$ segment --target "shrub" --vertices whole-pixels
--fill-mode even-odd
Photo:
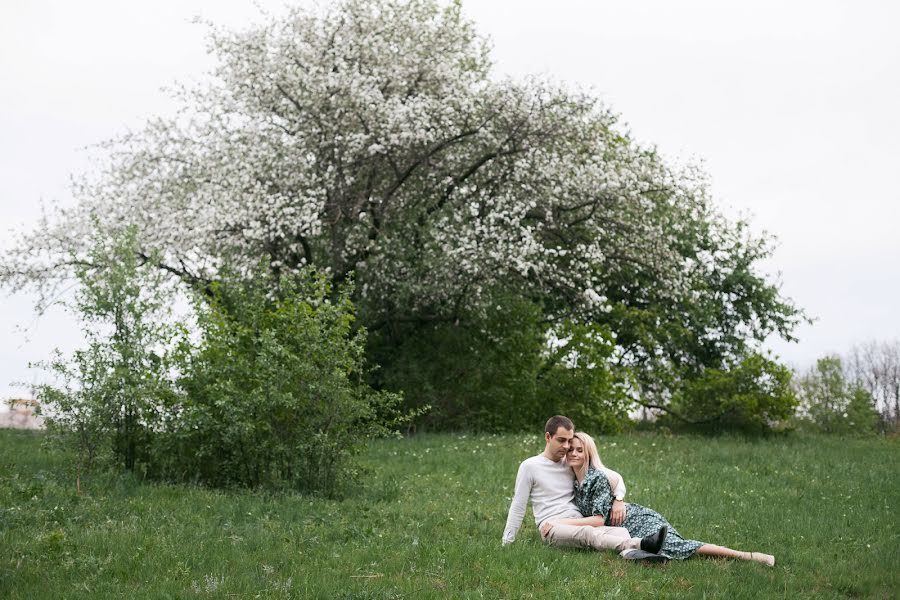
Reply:
[[[672,401],[673,408],[684,421],[714,429],[733,429],[754,432],[766,431],[776,424],[788,420],[794,413],[797,403],[797,398],[791,386],[791,370],[759,354],[754,352],[729,368],[721,369],[706,368],[698,377],[684,380]]]
[[[387,433],[404,419],[395,409],[401,398],[388,392],[376,392],[364,383],[365,369],[364,357],[365,329],[353,331],[354,311],[347,284],[332,299],[332,288],[325,276],[307,268],[295,276],[283,276],[274,285],[261,270],[250,279],[231,275],[212,287],[213,301],[197,305],[202,343],[185,355],[181,398],[167,410],[175,419],[170,420],[158,465],[165,476],[219,485],[286,487],[300,491],[338,494],[354,471],[349,459],[371,437]]]
[[[410,323],[380,330],[371,339],[371,352],[383,367],[375,373],[375,383],[380,387],[403,390],[407,405],[412,408],[428,404],[433,408],[416,425],[424,428],[479,430],[525,429],[536,410],[535,375],[539,367],[540,353],[544,340],[542,332],[531,326],[537,317],[536,308],[523,302],[511,301],[507,304],[497,303],[499,310],[463,322]]]
[[[353,330],[354,306],[349,298],[350,284],[334,295],[326,277],[310,269],[274,281],[261,270],[243,277],[233,273],[207,287],[207,298],[196,303],[198,343],[183,326],[170,323],[160,270],[148,267],[155,259],[138,251],[133,227],[112,239],[97,239],[90,257],[78,271],[81,285],[74,308],[84,321],[88,346],[68,359],[58,354],[48,365],[63,383],[40,386],[39,393],[46,406],[50,440],[75,447],[78,475],[101,459],[112,468],[172,480],[257,487],[289,487],[296,490],[336,494],[355,472],[349,458],[370,438],[390,433],[417,413],[405,415],[396,410],[401,397],[388,392],[374,392],[365,382],[365,329]]]

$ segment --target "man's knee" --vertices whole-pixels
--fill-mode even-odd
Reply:
[[[627,529],[620,527],[595,527],[593,533],[591,545],[595,548],[620,552],[631,547],[630,541],[631,537]]]
[[[597,550],[611,550],[620,552],[625,549],[629,548],[630,536],[627,529],[619,527],[605,527],[558,525],[553,527],[547,536],[542,536],[543,541],[551,545],[563,547],[570,547],[591,548]]]
[[[627,529],[622,527],[601,527],[596,529],[604,530],[608,534],[614,537],[629,539],[631,536]]]
[[[560,525],[556,525],[549,531],[548,535],[542,537],[543,541],[551,545],[565,547],[589,547],[589,535],[584,526]]]

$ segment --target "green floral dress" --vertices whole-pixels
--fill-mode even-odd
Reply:
[[[632,537],[642,537],[656,533],[662,525],[667,525],[669,529],[666,539],[660,553],[675,559],[685,559],[693,555],[703,542],[685,539],[656,511],[636,504],[626,503],[626,518],[621,526],[626,528]],[[575,481],[575,501],[581,513],[585,516],[601,515],[607,520],[614,497],[606,474],[601,470],[590,468],[582,485]]]

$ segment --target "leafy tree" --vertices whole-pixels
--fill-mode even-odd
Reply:
[[[541,353],[546,346],[545,326],[540,325],[540,308],[512,297],[497,301],[496,308],[468,326],[440,321],[429,325],[399,323],[381,329],[372,336],[369,353],[383,366],[376,373],[376,382],[381,388],[406,390],[404,395],[409,407],[429,403],[432,408],[419,425],[426,428],[484,430],[522,429],[534,422],[535,416],[543,413],[537,392],[537,377],[541,363]]]
[[[74,308],[85,324],[84,333],[88,342],[87,349],[76,351],[70,361],[59,355],[48,365],[62,380],[62,387],[39,385],[38,393],[52,409],[47,420],[52,437],[75,446],[77,450],[77,472],[91,466],[97,457],[108,457],[117,467],[130,471],[146,464],[151,454],[150,438],[160,425],[160,401],[172,392],[165,349],[174,331],[160,318],[165,313],[161,271],[142,266],[137,249],[136,229],[130,226],[117,238],[94,237],[93,246],[85,259],[78,261],[77,276],[81,284]]]
[[[627,413],[632,404],[631,393],[633,383],[630,370],[615,364],[611,357],[617,352],[613,334],[606,326],[596,323],[583,324],[567,321],[554,330],[551,353],[543,361],[539,375],[537,392],[544,412],[555,412],[568,415],[575,421],[580,429],[587,429],[593,432],[612,432],[620,430],[627,421]],[[560,407],[555,411],[547,411],[551,407]],[[538,414],[531,422],[539,421]]]
[[[355,273],[360,319],[371,331],[403,347],[439,324],[465,328],[473,340],[500,296],[539,306],[545,334],[564,323],[597,324],[616,335],[615,365],[634,370],[640,398],[667,409],[676,382],[741,362],[772,332],[788,337],[803,314],[758,272],[758,263],[772,251],[769,239],[750,236],[744,223],[728,223],[712,206],[703,174],[695,169],[672,169],[652,150],[638,146],[617,123],[615,115],[594,98],[536,78],[517,83],[492,77],[487,45],[455,3],[443,6],[434,0],[345,0],[318,10],[295,8],[285,18],[235,33],[213,30],[210,43],[220,62],[214,83],[180,93],[185,109],[178,118],[153,120],[145,129],[110,143],[106,170],[80,185],[80,206],[45,222],[23,244],[0,258],[0,280],[13,289],[34,285],[49,295],[85,250],[86,233],[98,220],[103,231],[115,231],[135,219],[141,232],[139,255],[172,276],[211,295],[223,263],[251,270],[263,257],[275,280],[312,264],[340,283]]]
[[[797,389],[801,399],[801,418],[816,428],[827,433],[847,433],[852,432],[865,433],[874,431],[878,422],[878,414],[875,409],[873,396],[859,383],[846,379],[841,359],[837,356],[828,356],[818,360],[815,366],[799,379]]]

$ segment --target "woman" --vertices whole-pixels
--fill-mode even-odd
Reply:
[[[613,491],[618,485],[618,474],[605,468],[600,460],[596,445],[590,436],[581,432],[576,432],[567,455],[567,461],[576,475],[575,502],[586,519],[605,521],[612,511],[613,517],[609,524],[625,527],[634,538],[653,534],[664,526],[668,526],[668,533],[660,553],[676,559],[685,559],[696,553],[706,556],[736,558],[755,561],[774,567],[775,558],[771,555],[755,552],[745,552],[692,540],[686,540],[657,512],[636,504],[624,503],[613,498]],[[623,507],[625,511],[624,521],[620,523],[615,522]],[[596,525],[603,522],[591,522]]]

